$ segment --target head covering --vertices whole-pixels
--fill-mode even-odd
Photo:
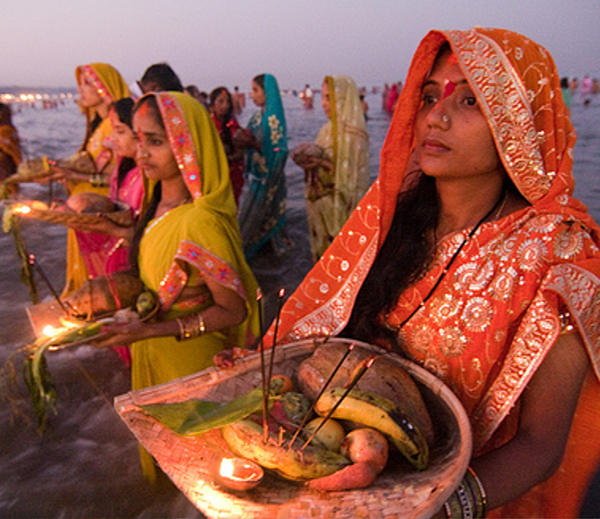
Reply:
[[[379,177],[359,204],[336,239],[286,303],[281,313],[280,336],[294,339],[318,335],[335,335],[343,329],[349,318],[357,294],[390,228],[398,195],[414,180],[407,173],[412,154],[415,117],[421,103],[421,88],[431,69],[441,46],[448,42],[487,120],[500,157],[513,183],[538,214],[562,214],[588,229],[597,247],[600,231],[581,203],[570,196],[573,189],[572,158],[575,135],[560,93],[559,77],[551,57],[544,48],[522,35],[501,29],[476,29],[464,31],[431,31],[417,48],[387,136],[382,149]],[[598,328],[600,305],[589,304],[590,298],[598,298],[600,262],[597,255],[575,264],[569,276],[574,286],[581,287],[579,295],[572,289],[569,297],[564,286],[560,296],[575,302],[579,296],[579,307],[586,309],[576,318],[589,351],[598,351]],[[573,250],[581,251],[581,247],[573,245]]]
[[[211,276],[217,282],[237,292],[246,302],[248,317],[239,328],[240,332],[237,346],[247,345],[246,337],[257,337],[256,281],[244,258],[236,215],[237,211],[229,176],[228,164],[220,138],[204,106],[187,94],[176,92],[154,92],[143,97],[155,97],[171,148],[185,184],[193,200],[193,214],[186,217],[188,223],[195,228],[188,229],[188,241],[182,243],[169,272],[160,284],[159,295],[164,311],[175,302],[183,288],[182,280],[187,279],[182,263],[190,263],[200,271],[204,277]]]
[[[107,63],[90,63],[92,64],[82,65],[77,67],[75,73],[76,79],[79,84],[81,76],[87,78],[95,87],[103,102],[107,105],[113,102],[131,95],[128,87],[121,75],[113,66]],[[93,111],[88,110],[86,115],[89,119],[94,117]]]
[[[338,230],[346,220],[350,212],[368,188],[369,178],[368,160],[369,144],[364,114],[356,85],[350,77],[344,76],[326,76],[325,81],[328,86],[330,99],[331,113],[330,117],[333,152],[333,161],[335,176],[334,180],[335,188],[334,196],[333,219],[339,224]]]
[[[286,155],[288,151],[287,144],[287,135],[286,124],[283,105],[278,84],[276,79],[273,75],[266,73],[264,77],[263,87],[265,95],[265,104],[262,119],[263,140],[261,149],[266,161],[268,170],[272,171],[280,157]]]

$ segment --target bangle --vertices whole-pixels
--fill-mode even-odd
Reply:
[[[203,335],[206,331],[206,326],[202,313],[190,315],[176,319],[179,329],[179,334],[176,340],[185,340]]]
[[[468,467],[465,475],[465,479],[469,485],[472,493],[475,497],[476,513],[476,517],[485,517],[487,510],[487,495],[484,487],[480,479],[472,468]]]
[[[480,519],[485,517],[487,505],[487,497],[482,482],[477,476],[473,469],[469,467],[464,477],[454,492],[443,505],[444,512],[447,519]]]
[[[202,313],[198,313],[197,316],[197,321],[198,336],[203,334],[206,333],[206,325]]]

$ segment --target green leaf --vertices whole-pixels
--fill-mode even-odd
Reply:
[[[219,428],[245,418],[262,409],[262,388],[255,388],[227,403],[221,404],[200,400],[192,400],[180,403],[144,405],[140,406],[143,410],[179,434],[189,436],[201,434],[215,428]]]

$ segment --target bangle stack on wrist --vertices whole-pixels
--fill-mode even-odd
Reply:
[[[203,335],[206,331],[206,325],[202,314],[198,313],[175,319],[179,328],[179,334],[177,338],[179,340],[185,340]]]
[[[455,491],[444,504],[444,511],[447,519],[479,519],[484,518],[486,514],[487,500],[486,493],[481,481],[477,476],[473,469],[469,467],[464,477]]]

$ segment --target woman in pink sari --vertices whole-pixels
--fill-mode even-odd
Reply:
[[[110,105],[108,116],[113,129],[112,136],[117,157],[117,166],[110,179],[109,188],[109,197],[117,205],[129,207],[135,222],[140,213],[144,196],[144,187],[143,176],[135,161],[136,145],[132,128],[132,112],[134,101],[130,98],[124,98]],[[121,227],[107,220],[102,224],[76,230],[76,238],[88,275],[94,278],[130,269],[129,253],[130,249],[129,244],[133,236],[133,227]],[[115,346],[114,349],[126,365],[130,365],[131,359],[128,346]]]

